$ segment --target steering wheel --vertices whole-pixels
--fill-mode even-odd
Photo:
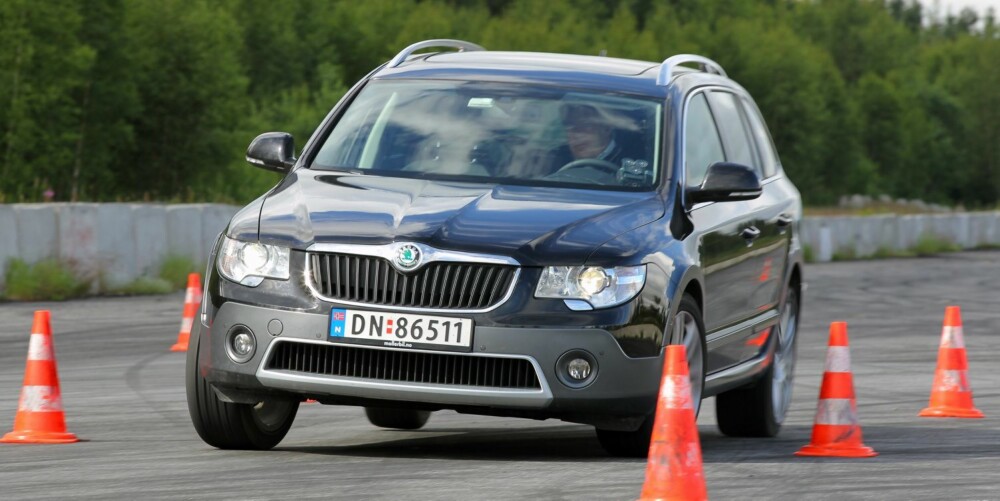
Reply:
[[[556,174],[565,172],[566,171],[583,167],[592,167],[610,174],[615,175],[619,172],[619,167],[613,163],[601,159],[593,158],[585,158],[583,159],[577,159],[566,164],[557,170]]]

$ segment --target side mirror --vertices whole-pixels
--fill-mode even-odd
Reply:
[[[257,136],[250,144],[246,153],[246,160],[251,164],[267,170],[283,173],[288,172],[295,163],[294,152],[294,140],[292,135],[284,132],[269,132]]]
[[[709,167],[702,183],[699,187],[689,189],[686,193],[687,201],[691,204],[703,202],[723,202],[749,200],[757,199],[762,194],[762,189],[758,175],[750,167],[740,164],[725,162],[716,162]]]

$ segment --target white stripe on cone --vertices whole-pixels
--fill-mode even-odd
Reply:
[[[183,317],[181,325],[180,332],[190,334],[193,324],[193,318]]]
[[[690,380],[688,376],[673,375],[663,376],[660,392],[660,398],[668,409],[694,409],[691,399]]]
[[[830,425],[856,425],[858,422],[856,407],[851,399],[822,399],[819,402],[815,419],[815,424]]]
[[[194,298],[194,289],[190,287],[189,286],[186,290],[184,302],[185,304],[189,304],[193,302]]]
[[[20,398],[18,410],[24,412],[62,412],[63,408],[60,395],[54,393],[53,388],[49,386],[24,386]]]
[[[947,348],[965,348],[964,342],[963,329],[961,326],[944,326],[942,330],[942,335],[940,347]]]
[[[41,361],[52,360],[53,358],[51,342],[51,338],[42,334],[32,333],[29,341],[28,360]]]
[[[937,386],[936,390],[940,391],[963,392],[967,392],[971,391],[966,377],[966,371],[962,370],[942,370],[938,372]]]
[[[835,372],[840,373],[851,372],[850,367],[851,361],[849,347],[845,346],[831,346],[828,349],[825,365],[825,372]]]

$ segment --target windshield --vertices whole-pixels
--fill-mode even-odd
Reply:
[[[656,101],[548,87],[513,84],[419,80],[415,81],[376,81],[367,86],[348,108],[324,142],[311,167],[322,169],[357,170],[377,175],[499,183],[585,187],[590,189],[651,190],[658,182],[661,105]]]

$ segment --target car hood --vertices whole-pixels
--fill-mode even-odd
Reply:
[[[524,265],[561,264],[582,264],[595,248],[621,234],[662,217],[665,206],[657,194],[559,188],[466,183],[375,176],[300,169],[290,174],[264,201],[260,209],[259,235],[260,241],[304,249],[314,243],[386,244],[392,242],[419,242],[438,248],[510,256]]]

